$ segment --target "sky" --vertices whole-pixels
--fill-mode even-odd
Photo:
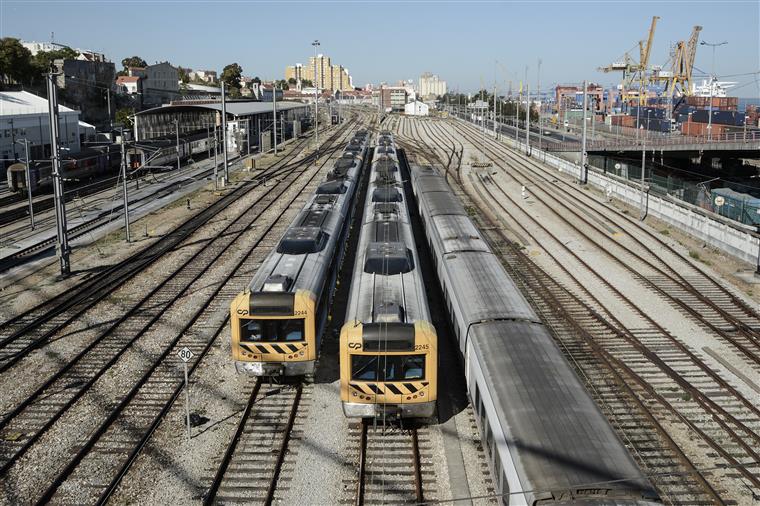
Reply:
[[[688,38],[694,25],[704,26],[699,40],[729,43],[716,49],[715,72],[722,80],[739,81],[731,95],[760,98],[760,1],[578,1],[424,1],[408,2],[296,1],[268,2],[241,0],[232,1],[88,0],[74,1],[0,0],[0,36],[50,42],[52,32],[57,43],[104,52],[119,68],[122,58],[138,54],[149,63],[166,60],[184,67],[221,70],[227,63],[238,62],[246,75],[270,79],[283,78],[286,64],[308,63],[314,38],[321,42],[320,51],[350,70],[355,86],[417,78],[425,70],[438,74],[454,89],[469,93],[482,87],[508,89],[510,79],[516,89],[528,66],[528,81],[535,87],[539,78],[543,90],[558,83],[578,83],[585,79],[607,85],[619,83],[620,74],[601,74],[596,68],[622,59],[627,50],[638,61],[638,41],[646,38],[652,16],[660,16],[649,63],[666,64],[672,43]],[[712,72],[712,49],[701,45],[697,51],[695,74],[702,76]]]

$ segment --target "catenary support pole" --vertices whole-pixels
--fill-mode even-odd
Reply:
[[[227,140],[227,128],[225,86],[224,80],[221,84],[222,105],[222,116],[221,120],[222,134],[222,148],[224,167],[224,172],[223,170],[225,184],[229,183],[229,168],[228,163]]]
[[[587,81],[583,80],[583,104],[582,127],[581,157],[580,178],[579,184],[585,184],[587,181],[587,172],[588,166],[586,145],[587,141],[587,107],[588,103],[587,88],[588,86]]]
[[[59,147],[59,115],[57,99],[56,75],[51,72],[47,74],[47,85],[49,112],[52,169],[57,235],[57,245],[61,274],[65,276],[70,275],[70,251],[67,233],[67,221],[66,217]]]
[[[130,230],[129,211],[128,189],[127,180],[127,170],[126,155],[124,131],[122,127],[121,134],[121,172],[123,184],[124,219],[125,223],[126,239],[127,243],[131,242]]]
[[[25,147],[25,173],[27,190],[28,204],[30,220],[31,229],[34,230],[35,228],[35,221],[34,214],[32,193],[31,182],[31,171],[30,167],[31,161],[29,150],[29,143],[28,139],[24,139],[15,142],[23,142]]]

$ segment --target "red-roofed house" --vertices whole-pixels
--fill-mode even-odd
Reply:
[[[120,93],[129,94],[135,94],[139,92],[140,86],[140,77],[134,76],[119,76],[116,81],[117,88]]]

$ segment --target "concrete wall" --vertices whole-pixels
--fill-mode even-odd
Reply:
[[[714,247],[725,252],[738,259],[755,264],[760,254],[760,235],[753,228],[731,220],[674,198],[648,195],[648,213],[653,216]],[[588,176],[589,183],[603,190],[609,195],[635,207],[640,206],[640,186],[610,174],[604,174],[599,168],[591,167]],[[580,165],[532,148],[533,158],[551,167],[576,178],[580,177]],[[502,141],[510,147],[515,147],[515,140],[506,138]]]

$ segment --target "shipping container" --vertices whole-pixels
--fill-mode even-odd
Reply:
[[[760,225],[760,199],[749,194],[737,192],[729,188],[718,188],[711,190],[712,203],[714,211],[720,215],[739,222],[750,225]]]
[[[712,123],[717,124],[735,126],[744,126],[745,114],[735,111],[713,110],[712,113]],[[710,116],[710,110],[700,109],[692,113],[692,122],[708,123]]]
[[[683,135],[694,136],[700,136],[704,137],[708,136],[708,124],[690,121],[681,123],[681,130]],[[719,136],[725,134],[725,126],[718,124],[713,124],[711,129],[713,136]]]
[[[726,110],[731,110],[736,111],[738,106],[738,97],[712,97],[712,105],[713,109]],[[709,108],[710,104],[710,97],[692,96],[686,98],[687,104],[701,108]]]
[[[639,107],[635,106],[629,110],[629,115],[633,117],[639,116],[641,118],[645,118],[649,117],[652,118],[663,119],[667,117],[667,109],[663,108],[647,107],[642,107],[639,113]]]

